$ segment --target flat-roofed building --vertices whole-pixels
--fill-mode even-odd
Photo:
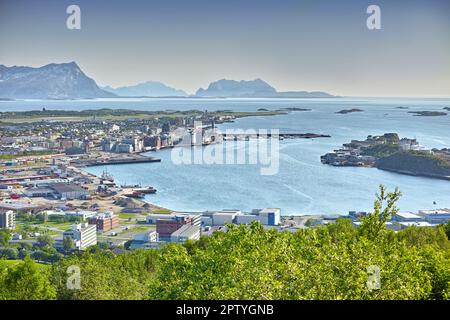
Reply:
[[[266,208],[258,211],[258,214],[260,218],[260,222],[264,225],[278,225],[280,224],[281,216],[281,212],[279,208]]]
[[[146,217],[146,223],[149,224],[156,224],[157,220],[160,219],[172,219],[176,216],[173,214],[148,214]]]
[[[84,210],[80,210],[78,211],[66,211],[65,214],[66,216],[73,217],[79,217],[81,221],[84,221],[88,219],[97,215],[98,213],[95,211]]]
[[[241,214],[241,210],[223,210],[217,212],[212,215],[212,221],[214,226],[222,226],[228,223],[231,224],[233,223],[236,216]]]
[[[104,212],[106,213],[101,213],[89,218],[88,219],[88,223],[92,225],[96,225],[97,229],[97,231],[104,232],[108,231],[115,228],[119,226],[119,220],[117,216],[112,212]]]

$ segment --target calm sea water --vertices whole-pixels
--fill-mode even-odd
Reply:
[[[439,117],[416,117],[407,111],[442,111],[443,107],[450,107],[450,99],[377,99],[353,98],[349,99],[285,99],[281,100],[273,99],[148,99],[61,101],[26,101],[0,102],[0,110],[17,111],[31,110],[40,108],[77,110],[103,108],[124,108],[148,110],[255,110],[262,107],[271,110],[287,107],[299,107],[313,109],[308,112],[293,112],[287,115],[242,118],[233,123],[221,125],[220,129],[234,128],[249,129],[278,129],[282,132],[309,132],[331,134],[331,138],[307,140],[285,140],[280,142],[280,159],[279,174],[271,176],[262,176],[258,165],[176,165],[171,160],[171,149],[150,154],[162,158],[161,163],[108,166],[108,170],[119,183],[151,185],[159,189],[157,194],[147,196],[147,201],[176,210],[196,211],[232,208],[247,210],[265,207],[280,207],[284,215],[295,214],[343,214],[351,210],[370,210],[379,184],[384,184],[390,188],[399,187],[403,194],[399,204],[401,210],[416,211],[420,209],[440,207],[450,207],[450,182],[422,177],[414,177],[387,172],[372,168],[338,168],[321,164],[320,157],[352,139],[365,139],[367,135],[376,135],[388,132],[398,132],[401,137],[416,137],[423,146],[430,148],[450,148],[450,115]],[[334,112],[350,108],[361,108],[364,112],[341,115]],[[245,142],[235,143],[230,142],[224,144],[224,149],[237,149],[245,147]],[[95,174],[101,174],[103,167],[94,167],[87,170]],[[406,106],[410,109],[398,109]]]

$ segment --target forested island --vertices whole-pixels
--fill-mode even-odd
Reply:
[[[353,140],[349,143],[343,145],[343,148],[327,154],[321,157],[322,163],[337,166],[356,166],[375,167],[379,169],[405,174],[419,176],[424,176],[443,179],[450,180],[450,149],[439,149],[428,150],[419,145],[418,141],[415,139],[404,138],[400,139],[397,133],[387,133],[381,136],[368,136],[365,141]]]

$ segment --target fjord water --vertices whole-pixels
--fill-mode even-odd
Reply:
[[[182,211],[198,211],[231,208],[246,210],[265,207],[280,207],[283,215],[296,214],[344,214],[351,210],[370,210],[373,206],[374,195],[380,182],[391,189],[398,186],[403,194],[399,204],[400,210],[409,211],[440,207],[450,207],[450,181],[396,174],[372,168],[350,168],[334,167],[321,164],[320,156],[337,148],[352,139],[364,139],[369,135],[378,135],[387,132],[397,132],[402,137],[417,138],[420,144],[428,148],[450,148],[450,116],[422,117],[413,115],[408,111],[444,111],[443,107],[450,107],[450,99],[388,99],[344,98],[338,99],[153,99],[128,99],[84,101],[26,101],[0,102],[0,109],[20,111],[43,108],[79,110],[105,108],[123,108],[147,110],[214,110],[253,111],[261,108],[272,110],[289,107],[296,107],[312,109],[304,112],[294,111],[286,115],[241,118],[234,122],[220,125],[221,131],[229,128],[252,129],[277,129],[282,133],[315,133],[330,134],[331,138],[287,140],[280,141],[280,156],[279,173],[272,176],[262,176],[258,165],[209,165],[205,164],[177,165],[171,161],[171,149],[148,154],[162,158],[162,163],[155,163],[108,166],[108,170],[119,183],[151,185],[158,189],[157,194],[145,196],[147,201],[169,208]],[[226,142],[223,149],[245,148],[246,142]],[[360,108],[365,111],[347,114],[336,114],[340,109]],[[91,167],[87,171],[100,175],[104,167]],[[397,107],[409,107],[404,110]]]

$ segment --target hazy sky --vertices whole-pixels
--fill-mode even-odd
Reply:
[[[143,1],[87,0],[80,1],[50,0],[31,1],[17,0],[0,0],[0,64],[40,66],[53,62],[65,62],[76,61],[87,75],[94,78],[98,84],[115,86],[128,85],[149,80],[156,80],[192,93],[200,87],[206,87],[209,82],[223,78],[239,80],[261,78],[281,91],[294,90],[321,90],[340,95],[367,96],[450,96],[450,0],[351,0],[347,1],[297,0],[150,0]],[[66,25],[66,7],[71,4],[77,4],[82,8],[81,30],[67,30]],[[371,3],[381,6],[382,30],[369,31],[366,26],[367,8]]]

